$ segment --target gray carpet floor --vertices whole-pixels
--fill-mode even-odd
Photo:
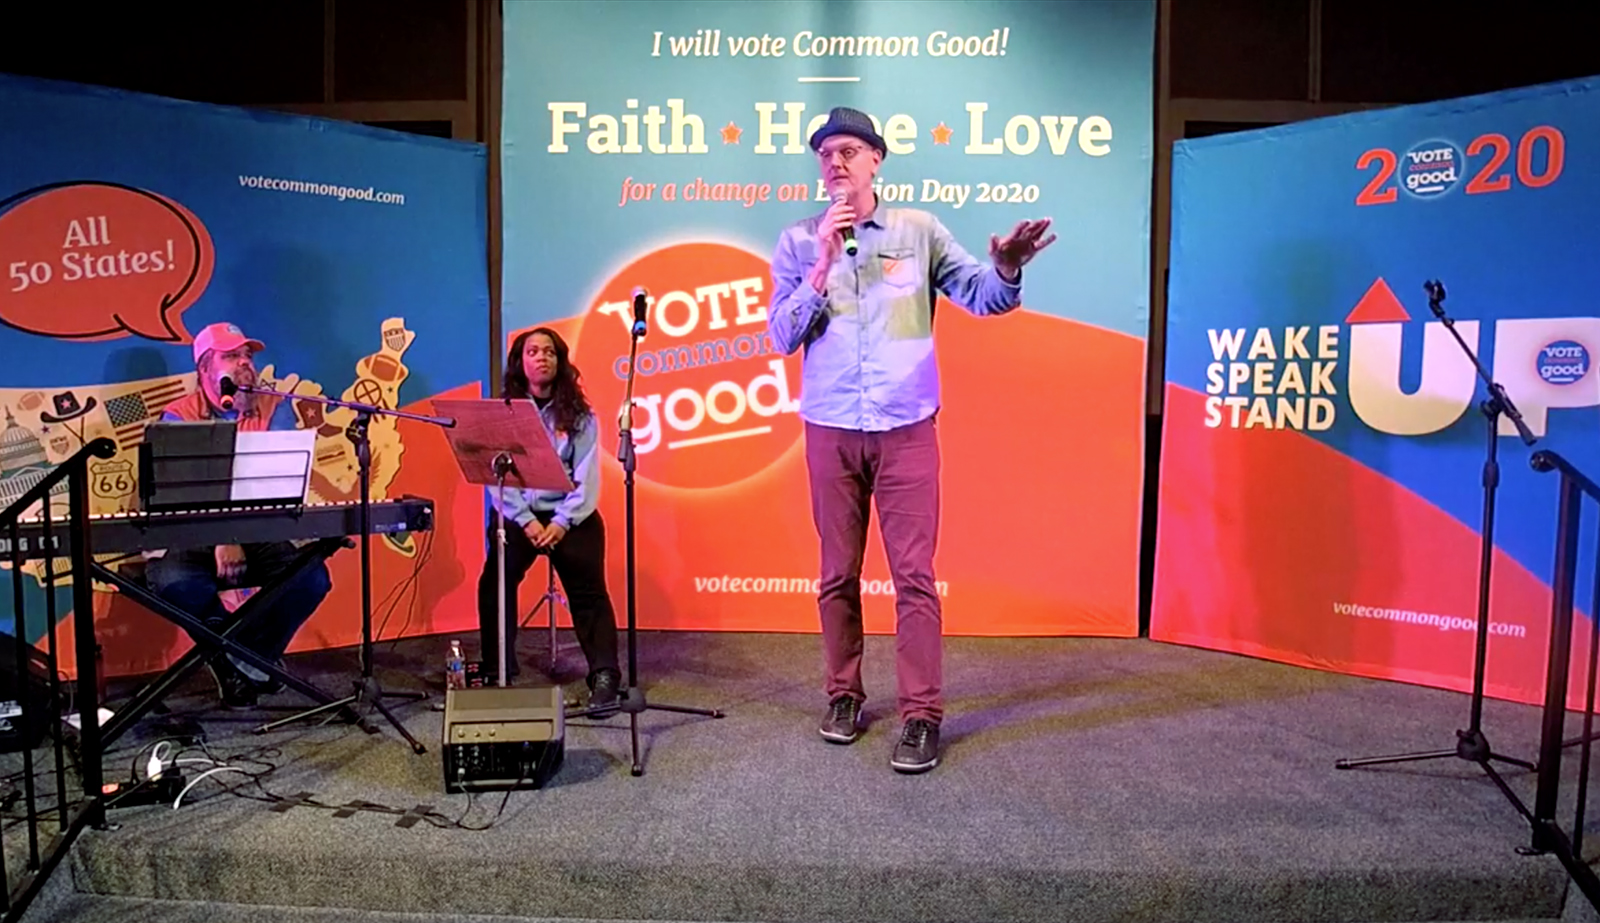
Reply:
[[[447,914],[396,913],[378,911],[356,911],[322,908],[301,908],[146,900],[142,899],[78,897],[60,907],[61,919],[82,923],[603,923],[598,920],[586,920]],[[1496,923],[1554,923],[1549,920],[1529,919]],[[604,923],[662,923],[658,921],[608,921]]]
[[[300,726],[260,737],[249,731],[274,714],[220,712],[203,673],[170,701],[174,714],[152,719],[118,744],[124,766],[141,744],[196,720],[212,757],[251,773],[219,773],[197,783],[176,811],[169,805],[117,810],[115,830],[87,832],[71,858],[71,891],[50,919],[357,919],[344,911],[467,919],[473,914],[545,919],[788,921],[1361,921],[1558,919],[1563,915],[1567,877],[1553,856],[1521,857],[1527,826],[1479,768],[1455,759],[1352,771],[1334,770],[1337,758],[1446,747],[1467,719],[1467,697],[1138,640],[947,639],[945,763],[927,776],[898,776],[886,765],[894,736],[892,638],[868,639],[869,734],[850,748],[820,740],[819,641],[814,635],[640,634],[640,668],[651,702],[726,709],[721,721],[654,711],[641,716],[646,773],[631,777],[627,716],[570,724],[564,768],[544,790],[467,797],[444,794],[439,739],[443,638],[378,645],[379,676],[389,688],[430,690],[433,702],[393,704],[404,724],[430,747],[419,757],[376,715],[373,736],[342,724]],[[1532,758],[1539,733],[1536,709],[1489,701],[1484,724],[1498,751]],[[297,656],[291,667],[332,690],[355,672],[351,651]],[[308,805],[274,812],[270,799],[304,793],[330,807],[358,800],[381,807],[344,813]],[[522,653],[526,684],[545,657],[531,635]],[[397,827],[400,811],[431,804],[435,821]],[[558,679],[576,689],[582,658],[567,651]],[[1531,802],[1532,774],[1509,771],[1510,785]],[[265,701],[276,710],[299,706],[291,694]]]

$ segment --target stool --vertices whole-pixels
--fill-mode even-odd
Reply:
[[[538,556],[546,561],[547,578],[546,589],[539,599],[524,617],[520,625],[521,629],[526,629],[535,622],[536,617],[542,608],[548,608],[548,627],[550,640],[549,655],[549,674],[554,680],[561,646],[558,641],[557,614],[557,605],[570,609],[564,594],[558,591],[555,572],[548,553],[541,550]],[[568,649],[578,645],[567,645]]]

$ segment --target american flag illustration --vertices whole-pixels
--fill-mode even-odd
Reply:
[[[125,393],[107,400],[104,406],[114,430],[119,450],[127,450],[141,441],[146,424],[159,416],[170,402],[182,396],[187,390],[186,380],[180,377],[155,382],[139,390]]]

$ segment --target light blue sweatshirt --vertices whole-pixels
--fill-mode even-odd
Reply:
[[[600,482],[600,459],[597,420],[592,413],[581,419],[576,434],[556,433],[553,409],[548,404],[538,411],[556,452],[575,488],[569,492],[534,490],[488,488],[490,499],[504,516],[524,528],[536,518],[536,513],[552,512],[551,521],[569,531],[584,521],[597,507]]]

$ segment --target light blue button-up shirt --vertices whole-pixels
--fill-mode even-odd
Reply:
[[[858,252],[854,258],[842,253],[829,273],[826,293],[818,293],[806,279],[820,252],[816,232],[820,214],[788,226],[779,238],[772,263],[773,297],[769,307],[769,332],[775,348],[787,355],[804,346],[800,416],[809,423],[858,431],[881,432],[920,422],[939,410],[940,386],[932,333],[935,289],[959,306],[979,316],[1003,314],[1020,306],[1021,285],[1004,282],[992,266],[978,261],[965,251],[936,217],[925,211],[879,207],[856,229]]]
[[[535,519],[537,513],[550,512],[552,521],[569,531],[587,518],[597,507],[600,482],[600,459],[597,421],[592,413],[585,417],[575,435],[556,432],[553,407],[548,403],[538,411],[556,452],[575,489],[569,492],[506,488],[503,493],[495,486],[488,489],[489,498],[507,519],[524,528]]]

